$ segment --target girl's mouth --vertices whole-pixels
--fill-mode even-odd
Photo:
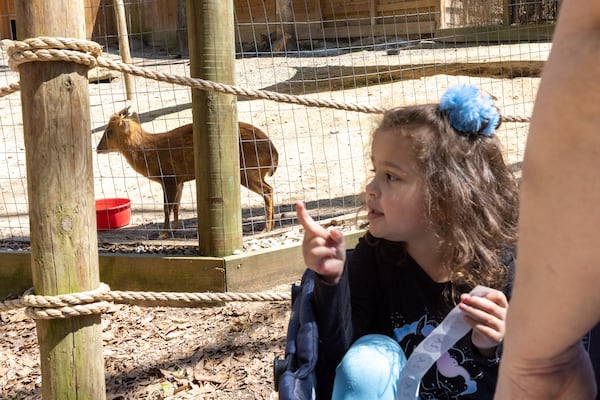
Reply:
[[[383,216],[384,214],[372,208],[368,208],[368,214],[367,216],[369,220],[372,220]]]

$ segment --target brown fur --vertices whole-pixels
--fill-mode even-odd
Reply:
[[[151,180],[159,183],[163,186],[164,202],[164,230],[160,237],[166,237],[170,230],[170,215],[172,210],[174,217],[173,229],[177,229],[179,224],[178,217],[179,208],[184,182],[195,179],[192,124],[185,125],[166,132],[153,134],[144,130],[136,113],[129,114],[127,108],[111,116],[107,127],[97,147],[97,153],[117,152],[121,153],[134,170]],[[265,231],[272,230],[274,220],[273,189],[264,178],[273,174],[278,166],[278,152],[265,133],[251,124],[239,122],[240,134],[240,172],[241,184],[263,197],[265,203],[266,215]]]

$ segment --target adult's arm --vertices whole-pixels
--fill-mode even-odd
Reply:
[[[579,344],[580,339],[600,318],[600,2],[585,0],[563,0],[549,58],[543,72],[533,113],[523,166],[518,252],[515,284],[508,312],[504,350],[495,399],[586,399],[595,397],[596,386],[589,359]]]

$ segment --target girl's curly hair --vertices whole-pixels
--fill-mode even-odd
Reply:
[[[460,293],[479,284],[503,290],[507,286],[509,278],[507,268],[502,261],[502,253],[516,247],[518,214],[518,182],[504,161],[499,142],[494,135],[466,134],[453,128],[446,111],[441,111],[438,104],[428,104],[388,110],[373,135],[379,132],[393,130],[407,138],[412,142],[418,164],[424,176],[426,205],[428,216],[437,228],[437,233],[441,241],[441,253],[444,266],[450,273],[451,293],[446,294],[456,302]]]

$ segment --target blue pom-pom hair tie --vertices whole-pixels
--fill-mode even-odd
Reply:
[[[501,123],[501,117],[498,109],[494,104],[491,96],[481,94],[478,88],[468,85],[457,85],[449,88],[443,95],[440,101],[439,108],[441,112],[446,112],[453,128],[463,134],[479,134],[490,138]]]

